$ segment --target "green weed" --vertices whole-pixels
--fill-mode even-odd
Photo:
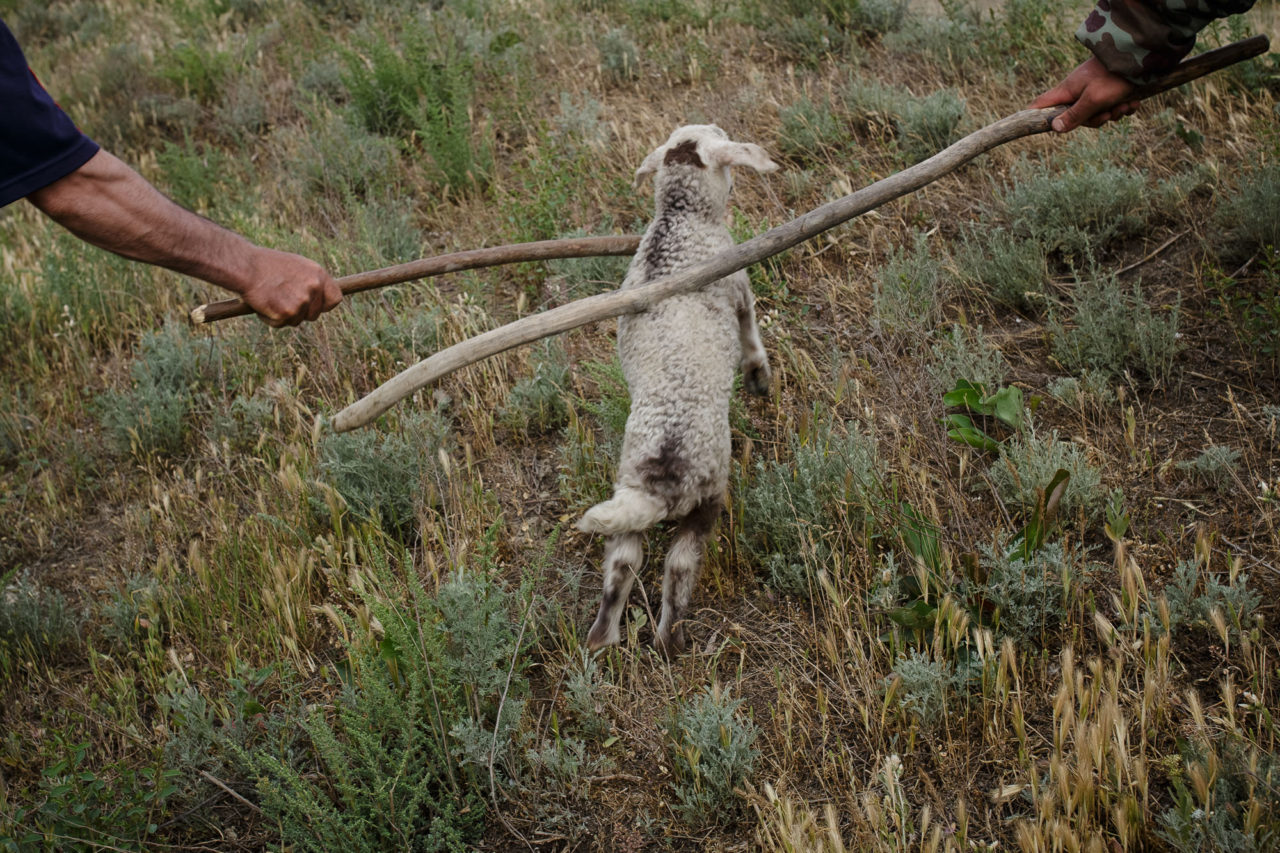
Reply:
[[[815,68],[830,57],[844,55],[849,45],[848,33],[832,26],[828,18],[814,11],[801,14],[781,16],[766,13],[763,17],[755,17],[755,25],[764,31],[766,38],[788,56],[806,67]]]
[[[1046,250],[1078,259],[1087,258],[1117,238],[1132,233],[1146,221],[1148,213],[1144,179],[1141,174],[1104,161],[1093,160],[1100,152],[1080,154],[1080,162],[1061,169],[1023,164],[1015,171],[1013,183],[1005,187],[999,200],[1014,235],[1033,240]]]
[[[383,35],[367,31],[356,49],[343,52],[345,70],[343,81],[351,97],[352,106],[367,130],[385,136],[403,136],[413,127],[411,111],[418,102],[419,93],[435,82],[436,60],[424,28],[419,24],[410,24],[401,34],[403,41],[398,49]]]
[[[785,0],[780,3],[766,3],[758,5],[744,4],[744,9],[755,26],[759,26],[769,21],[811,17],[836,30],[872,36],[877,36],[894,30],[901,26],[906,16],[908,4],[902,0],[820,0],[815,3],[807,3],[800,0]]]
[[[1127,289],[1121,286],[1114,274],[1102,272],[1094,268],[1086,278],[1078,275],[1070,296],[1069,319],[1064,319],[1060,311],[1051,311],[1048,326],[1053,354],[1067,367],[1074,370],[1092,370],[1114,378],[1130,368],[1139,371],[1153,382],[1165,382],[1172,376],[1175,357],[1181,348],[1178,334],[1179,308],[1176,302],[1168,312],[1162,315],[1157,314],[1146,300],[1138,283]]]
[[[331,718],[319,711],[310,713],[303,725],[327,782],[324,787],[280,757],[259,749],[248,754],[266,814],[279,824],[282,840],[300,850],[381,850],[406,847],[428,851],[463,851],[476,839],[487,809],[479,791],[490,782],[484,768],[492,765],[495,746],[506,746],[522,705],[517,695],[525,682],[516,656],[519,650],[503,591],[477,575],[459,574],[444,583],[437,598],[428,597],[405,552],[375,557],[381,590],[364,598],[384,632],[381,641],[369,649],[353,650],[350,674]],[[387,573],[392,559],[408,572],[403,592]]]
[[[1081,512],[1092,514],[1100,509],[1105,499],[1099,470],[1090,463],[1087,452],[1079,445],[1058,439],[1056,432],[1045,438],[1032,433],[1015,435],[1003,444],[1001,457],[993,463],[989,473],[998,495],[1005,501],[1024,508],[1036,507],[1041,494],[1059,470],[1065,470],[1071,475],[1060,501],[1063,513]]]
[[[136,646],[143,637],[158,635],[163,628],[167,608],[164,599],[166,592],[155,577],[136,575],[126,578],[123,584],[112,592],[110,599],[101,606],[101,614],[106,619],[101,633],[117,648],[126,650]]]
[[[167,800],[176,792],[175,772],[156,764],[139,769],[124,765],[95,769],[90,765],[91,743],[83,742],[65,747],[64,757],[43,769],[39,786],[39,802],[29,807],[20,807],[9,817],[0,814],[0,842],[10,841],[16,850],[41,848],[51,850],[68,849],[67,841],[75,842],[75,849],[147,850],[154,837]]]
[[[1178,463],[1178,467],[1203,484],[1219,492],[1226,493],[1234,490],[1238,483],[1239,473],[1240,451],[1233,448],[1219,445],[1210,445],[1193,459]]]
[[[16,4],[15,8],[6,7],[6,21],[27,51],[47,44],[66,40],[83,44],[91,42],[110,30],[113,18],[109,10],[96,3],[79,1],[50,4],[30,3]]]
[[[1173,576],[1163,590],[1168,607],[1169,629],[1174,632],[1186,629],[1211,629],[1213,625],[1213,612],[1218,611],[1225,617],[1228,628],[1234,632],[1248,624],[1262,601],[1261,595],[1248,587],[1248,575],[1231,573],[1224,579],[1221,574],[1208,571],[1202,565],[1200,560],[1181,560],[1174,568]]]
[[[265,93],[268,89],[267,82],[260,73],[249,73],[236,78],[223,92],[215,111],[215,127],[220,134],[234,144],[241,145],[264,134],[272,124],[271,113],[272,109],[267,100]]]
[[[867,35],[883,35],[898,30],[906,19],[909,5],[908,0],[858,0],[852,3],[847,0],[828,0],[828,5],[836,7],[834,17],[836,21],[859,33]]]
[[[601,689],[604,679],[595,658],[583,648],[579,657],[564,681],[564,695],[576,729],[595,739],[603,738],[611,729],[610,721],[605,715],[605,709],[601,700]]]
[[[166,193],[183,206],[206,215],[225,207],[220,202],[229,194],[226,180],[231,177],[231,158],[221,149],[186,139],[182,144],[166,141],[156,155],[157,162],[164,174],[163,185]]]
[[[965,102],[952,90],[939,90],[921,98],[913,98],[904,102],[895,121],[899,143],[909,165],[929,157],[956,141],[959,137],[958,129],[966,114]]]
[[[508,197],[508,218],[514,238],[523,241],[552,239],[576,234],[597,233],[597,226],[583,219],[583,198],[589,194],[587,176],[593,168],[594,156],[585,148],[576,146],[563,157],[547,156],[546,151],[554,151],[558,148],[554,138],[544,137],[539,140],[539,150],[530,152],[527,160],[513,167],[513,195]],[[633,199],[635,194],[623,180],[612,188],[619,198]],[[608,258],[591,261],[588,265],[599,263],[611,269],[618,259]]]
[[[1075,44],[1070,35],[1077,24],[1067,13],[1064,7],[1049,0],[1008,0],[994,17],[996,26],[984,27],[978,37],[984,56],[997,57],[1004,66],[1021,75],[1039,74],[1048,68],[1068,66],[1075,57]]]
[[[439,485],[435,478],[442,476],[437,456],[445,445],[448,433],[448,423],[432,411],[408,411],[398,419],[396,430],[383,433],[373,429],[326,435],[319,446],[318,465],[320,477],[341,496],[348,511],[362,519],[379,520],[390,529],[407,533],[421,512],[435,505],[439,499]],[[312,508],[321,515],[328,513],[328,505],[318,496],[312,496]]]
[[[598,256],[598,257],[552,260],[547,262],[548,273],[547,287],[552,293],[563,292],[562,298],[579,298],[619,288],[625,276],[630,261],[629,257]],[[589,236],[583,229],[577,229],[563,236],[569,238]],[[605,228],[609,228],[609,223],[603,223]]]
[[[118,341],[122,331],[127,333],[139,321],[137,307],[141,301],[150,304],[157,301],[157,276],[154,270],[88,246],[63,231],[51,232],[51,243],[38,262],[39,272],[28,291],[14,293],[0,297],[8,307],[0,310],[0,318],[17,329],[19,337],[36,341],[46,349],[56,346],[58,341],[83,340],[95,348]]]
[[[946,13],[944,17],[913,15],[905,17],[901,28],[884,36],[884,45],[896,53],[912,56],[928,56],[943,67],[955,68],[982,56],[977,34],[981,31],[981,21],[975,10],[961,3],[947,2],[942,4]]]
[[[1171,778],[1175,801],[1157,817],[1156,835],[1178,853],[1199,853],[1203,851],[1260,851],[1272,849],[1280,837],[1271,817],[1280,809],[1280,761],[1274,752],[1258,750],[1239,737],[1230,734],[1219,739],[1184,743],[1180,749],[1183,767]]]
[[[164,744],[164,765],[176,772],[177,795],[183,803],[198,803],[221,789],[208,780],[210,776],[225,784],[252,784],[254,773],[248,756],[256,752],[274,756],[288,766],[305,768],[307,756],[300,687],[283,666],[271,665],[256,669],[237,661],[222,690],[201,689],[191,684],[173,683],[155,697],[171,732]],[[279,701],[273,701],[273,694],[281,694]]]
[[[184,448],[190,429],[189,416],[197,403],[197,385],[215,366],[221,355],[211,339],[207,347],[176,324],[168,324],[162,330],[145,334],[139,342],[136,359],[131,367],[132,388],[122,391],[109,390],[95,400],[99,419],[110,444],[119,453],[175,455]]]
[[[203,46],[190,42],[181,42],[166,49],[163,64],[158,67],[159,75],[173,84],[181,93],[189,95],[206,106],[215,103],[222,92],[226,82],[236,64],[236,59],[229,52],[216,50],[209,46]]]
[[[804,96],[779,111],[780,126],[778,140],[778,149],[781,154],[798,163],[812,163],[831,153],[846,147],[851,140],[849,131],[829,100],[825,99],[816,101]]]
[[[343,77],[343,67],[334,57],[325,57],[310,61],[303,69],[297,83],[299,90],[320,99],[334,104],[346,98],[347,92]]]
[[[988,296],[998,303],[1022,310],[1027,309],[1038,302],[1037,295],[1042,293],[1048,278],[1046,251],[1043,245],[1037,240],[1014,234],[1004,228],[986,225],[967,229],[957,252],[956,260],[961,279],[980,294]]]
[[[559,98],[559,113],[553,120],[554,138],[563,146],[567,145],[594,150],[601,147],[608,142],[610,132],[607,125],[601,120],[602,104],[591,96],[582,94],[580,103],[571,93],[561,91]]]
[[[859,77],[851,77],[839,90],[839,95],[847,112],[854,123],[865,124],[877,122],[891,124],[906,103],[912,96],[907,90],[887,85],[874,80],[865,80]]]
[[[613,28],[606,32],[597,42],[602,67],[608,80],[614,83],[619,83],[634,80],[640,74],[640,52],[634,40],[625,28]]]
[[[630,408],[630,396],[617,359],[610,363],[587,363],[582,370],[597,388],[592,400],[580,397],[570,402],[568,419],[559,453],[559,491],[570,507],[584,508],[604,499],[609,495],[613,481],[614,461],[618,458]]]
[[[323,112],[312,116],[307,132],[282,131],[279,137],[283,151],[280,156],[286,156],[297,165],[294,177],[303,193],[316,198],[315,203],[322,206],[384,196],[393,185],[398,169],[396,144],[350,121],[343,113]]]
[[[884,475],[874,440],[851,423],[839,427],[829,419],[819,417],[809,435],[791,434],[787,461],[768,462],[757,460],[751,480],[735,490],[742,508],[741,544],[763,570],[769,584],[785,594],[807,596],[811,590],[812,576],[825,560],[847,520],[858,526],[860,515],[869,513],[883,488]]]
[[[507,401],[498,414],[500,422],[516,431],[543,433],[562,427],[567,419],[566,395],[569,372],[568,358],[562,347],[548,342],[542,346],[535,357],[531,359],[532,374],[517,381],[510,391]]]
[[[584,776],[596,776],[613,769],[613,763],[605,757],[592,756],[586,743],[581,739],[566,736],[544,741],[539,748],[531,748],[526,751],[524,760],[541,784],[551,783],[562,791],[575,792],[579,798],[586,797],[586,792],[579,783]],[[548,792],[543,788],[544,797]]]
[[[528,690],[524,669],[528,664],[521,656],[533,638],[524,635],[513,622],[511,597],[498,583],[477,573],[458,572],[442,585],[434,601],[441,621],[437,628],[443,638],[443,661],[450,684],[461,690],[464,711],[449,729],[452,754],[477,782],[487,785],[491,772],[496,773],[516,757],[515,740]],[[513,774],[510,769],[498,778],[510,778]],[[490,529],[490,536],[497,536],[497,526]]]
[[[486,141],[477,142],[472,113],[474,86],[473,57],[459,45],[460,33],[449,33],[438,27],[433,32],[419,19],[411,19],[402,26],[396,46],[382,36],[368,33],[357,50],[344,52],[345,70],[344,81],[357,115],[369,131],[386,136],[397,136],[420,146],[433,165],[438,184],[454,191],[485,186],[492,166],[492,153]]]
[[[999,635],[1012,636],[1023,646],[1033,643],[1043,648],[1048,647],[1063,624],[1067,621],[1069,600],[1075,566],[1071,556],[1060,542],[1052,542],[1034,550],[1029,555],[1016,552],[1006,554],[991,548],[983,548],[980,567],[986,576],[974,592],[990,609],[991,624]]]
[[[39,584],[29,573],[21,573],[11,582],[0,588],[0,653],[0,678],[7,680],[13,677],[22,661],[50,662],[62,651],[79,642],[85,616],[75,610],[59,591]]]
[[[482,127],[478,131],[473,125],[471,111],[473,95],[472,73],[460,59],[448,58],[442,63],[428,86],[424,87],[417,102],[410,110],[411,123],[424,150],[434,165],[435,177],[441,186],[454,190],[486,187],[493,168],[493,151]]]
[[[227,407],[218,406],[214,411],[209,432],[218,442],[225,442],[234,450],[243,452],[260,450],[268,435],[268,429],[277,425],[278,405],[264,389],[259,389],[250,396],[236,396]]]
[[[1099,407],[1105,407],[1117,402],[1117,397],[1106,372],[1087,369],[1078,377],[1060,377],[1051,381],[1046,389],[1049,394],[1064,404],[1071,407],[1081,407],[1087,404]]]
[[[891,675],[885,678],[882,685],[886,691],[903,710],[914,718],[918,724],[926,728],[934,727],[943,717],[953,696],[965,688],[965,678],[951,662],[933,660],[927,653],[917,649],[910,649],[895,661]]]
[[[727,822],[741,811],[742,805],[736,792],[753,774],[759,752],[753,747],[759,732],[754,722],[738,713],[743,700],[733,700],[718,688],[710,687],[692,700],[676,703],[668,730],[670,760],[675,777],[676,811],[690,827],[701,828]]]
[[[958,380],[967,380],[973,384],[993,389],[1001,387],[1008,373],[1008,365],[1001,351],[983,332],[982,327],[971,329],[954,324],[950,332],[939,338],[932,347],[933,364],[927,369],[941,388],[952,389]]]
[[[945,285],[942,267],[929,248],[927,235],[917,231],[911,248],[896,247],[888,262],[878,271],[872,298],[873,320],[887,332],[915,337],[927,336],[941,317],[942,301]]]

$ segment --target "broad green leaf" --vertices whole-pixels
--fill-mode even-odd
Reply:
[[[947,435],[954,440],[960,441],[972,447],[985,451],[998,452],[1001,445],[984,432],[974,427],[957,427],[948,430]]]
[[[922,600],[917,600],[911,604],[891,610],[888,615],[891,620],[900,625],[912,630],[928,630],[934,628],[936,621],[936,607]]]
[[[1023,395],[1021,389],[1011,386],[1007,386],[983,400],[983,405],[990,405],[993,415],[1012,428],[1016,430],[1022,427],[1024,416],[1024,408]]]

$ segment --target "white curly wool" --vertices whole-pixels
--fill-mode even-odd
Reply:
[[[648,311],[619,319],[618,348],[632,400],[612,499],[591,508],[577,524],[580,530],[605,534],[604,587],[599,613],[587,639],[592,650],[618,642],[620,617],[643,556],[641,532],[662,520],[673,520],[677,529],[665,563],[661,616],[654,644],[668,654],[685,646],[682,622],[699,571],[704,544],[722,509],[730,463],[729,403],[735,368],[742,370],[747,391],[767,395],[771,371],[760,339],[747,274],[741,270],[694,293],[669,298]],[[622,288],[636,287],[695,266],[733,244],[725,221],[734,165],[766,172],[778,168],[758,145],[733,142],[715,125],[689,125],[678,129],[640,165],[635,178],[654,173],[656,211],[626,274]]]

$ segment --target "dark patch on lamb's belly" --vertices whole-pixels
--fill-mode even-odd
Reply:
[[[682,454],[682,438],[678,429],[673,429],[666,434],[656,453],[643,460],[636,468],[648,491],[664,500],[668,511],[674,509],[684,491],[683,486],[690,470],[689,460]]]

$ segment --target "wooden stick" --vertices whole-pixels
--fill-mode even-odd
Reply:
[[[596,295],[524,318],[453,345],[406,369],[361,399],[339,411],[330,424],[337,433],[367,425],[398,402],[432,382],[463,367],[521,345],[597,321],[644,310],[669,297],[693,291],[709,283],[779,253],[855,217],[935,181],[987,151],[1013,140],[1050,131],[1052,121],[1065,107],[1043,109],[1021,111],[974,132],[930,158],[729,249],[690,270],[635,288]],[[1198,56],[1186,62],[1160,80],[1141,89],[1141,97],[1148,97],[1268,50],[1268,37],[1256,36]]]
[[[566,258],[624,255],[634,254],[640,238],[635,235],[623,235],[561,239],[508,245],[464,251],[421,259],[387,268],[350,275],[336,279],[344,295],[464,270],[522,262]],[[239,298],[201,305],[190,312],[191,322],[197,325],[252,314],[252,309]]]
[[[1203,53],[1186,59],[1154,81],[1138,88],[1130,97],[1134,100],[1141,100],[1185,84],[1203,76],[1265,53],[1270,47],[1269,36],[1260,34]]]

